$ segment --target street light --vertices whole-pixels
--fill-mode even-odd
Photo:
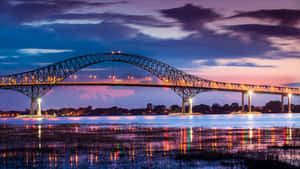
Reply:
[[[41,98],[38,98],[37,101],[39,104],[43,101],[42,100]]]
[[[248,93],[250,96],[253,94],[252,90],[249,90]]]
[[[192,98],[189,98],[189,103],[193,103],[193,102]]]

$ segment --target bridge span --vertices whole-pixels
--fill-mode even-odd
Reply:
[[[294,88],[281,86],[261,85],[234,83],[222,82],[209,80],[186,73],[160,61],[147,57],[117,52],[112,52],[110,53],[105,53],[85,55],[71,58],[37,69],[31,71],[8,75],[0,76],[0,89],[5,89],[14,90],[22,93],[31,98],[31,114],[35,112],[34,104],[37,103],[37,115],[41,115],[40,98],[55,86],[117,86],[158,87],[166,87],[170,88],[182,98],[182,112],[185,112],[185,102],[189,103],[189,112],[192,113],[192,98],[200,92],[211,90],[223,91],[240,92],[242,97],[242,111],[245,111],[245,105],[244,98],[246,93],[248,96],[248,111],[251,112],[251,96],[253,93],[274,94],[281,95],[281,99],[282,113],[284,110],[284,97],[288,96],[288,112],[291,112],[291,97],[294,95],[300,95],[300,88]],[[121,62],[133,65],[149,72],[162,81],[157,84],[145,83],[119,82],[61,82],[65,79],[85,67],[102,62]]]

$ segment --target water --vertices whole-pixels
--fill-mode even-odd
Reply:
[[[0,118],[0,168],[128,168],[245,168],[265,168],[274,166],[278,168],[291,167],[300,167],[300,114],[263,114],[261,115],[215,115],[193,116],[112,116],[90,117],[61,117],[50,119],[30,119]]]
[[[73,123],[82,124],[138,124],[145,125],[153,127],[194,127],[217,128],[256,128],[279,127],[300,127],[300,114],[286,114],[261,114],[239,115],[214,115],[192,116],[169,116],[165,115],[151,116],[105,116],[83,117],[85,116],[77,117],[62,117],[47,119],[27,119],[5,118],[0,119],[0,124],[49,124],[47,123],[56,124],[75,124]]]

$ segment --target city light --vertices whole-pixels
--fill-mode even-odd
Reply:
[[[248,93],[250,96],[253,94],[252,90],[249,90]]]
[[[291,98],[292,96],[291,92],[290,94],[289,92],[288,97]]]

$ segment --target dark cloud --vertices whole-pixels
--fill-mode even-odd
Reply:
[[[127,14],[107,13],[87,13],[85,14],[64,14],[51,16],[48,20],[65,19],[100,19],[105,21],[106,22],[110,22],[122,24],[133,24],[146,26],[159,27],[169,27],[173,25],[170,23],[166,23],[153,17],[154,16],[144,15],[131,15]]]
[[[231,17],[229,18],[244,17],[248,17],[260,19],[268,19],[281,22],[280,23],[280,25],[287,26],[293,26],[297,24],[300,20],[300,10],[284,9],[275,9],[271,10],[262,10],[247,12],[241,12],[238,14]]]
[[[78,8],[89,7],[99,7],[111,5],[127,3],[126,1],[108,2],[92,2],[81,0],[32,0],[26,1],[28,0],[11,1],[5,0],[1,0],[2,2],[0,3],[2,6],[0,8],[2,11],[2,13],[8,15],[13,18],[15,22],[20,23],[18,22],[23,22],[43,19],[46,17],[57,14],[63,13],[69,10]]]
[[[169,9],[165,9],[160,11],[165,17],[167,17],[175,19],[181,23],[182,23],[185,30],[198,30],[202,28],[203,24],[220,18],[222,16],[221,15],[215,12],[210,8],[203,8],[200,6],[195,6],[191,4],[186,4],[185,6],[176,8]]]
[[[300,29],[294,28],[293,27],[281,26],[262,25],[258,24],[246,24],[242,25],[238,25],[230,26],[226,26],[225,29],[237,32],[247,33],[253,35],[252,38],[267,37],[291,37],[295,38],[296,37],[300,37]]]
[[[107,22],[103,22],[99,24],[77,24],[79,25],[73,24],[57,24],[50,27],[56,31],[58,35],[69,37],[74,37],[75,39],[84,40],[108,41],[122,41],[122,40],[135,37],[138,34],[139,30],[120,24]]]
[[[295,82],[297,83],[293,83],[283,84],[283,86],[296,87],[300,87],[300,82]]]
[[[274,66],[270,65],[259,65],[252,63],[229,63],[224,66],[233,66],[248,67],[264,67],[269,68]]]

